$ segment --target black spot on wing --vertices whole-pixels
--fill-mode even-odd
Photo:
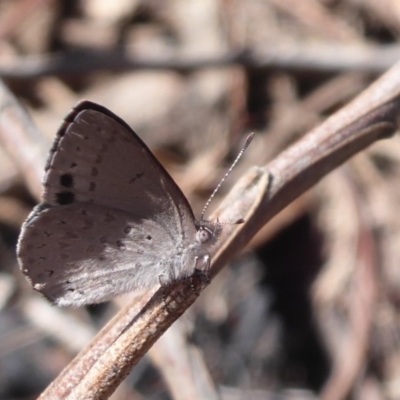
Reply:
[[[56,193],[55,198],[56,196],[56,202],[60,205],[65,205],[73,203],[75,199],[75,194],[69,191],[64,191],[62,192]]]
[[[117,240],[116,243],[118,249],[120,250],[124,250],[126,249],[126,245],[120,240]]]
[[[72,175],[67,173],[66,173],[60,176],[60,185],[66,188],[70,188],[73,186],[74,180]]]

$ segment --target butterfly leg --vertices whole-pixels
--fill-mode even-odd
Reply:
[[[195,269],[203,271],[209,271],[209,270],[211,266],[211,258],[209,254],[205,254],[201,256],[196,256],[194,257],[195,261]]]
[[[160,274],[159,276],[158,274],[158,278],[160,286],[168,286],[173,280],[169,276],[164,274]]]
[[[165,288],[173,283],[176,279],[176,278],[169,275],[170,274],[161,273],[163,274],[159,274],[158,277],[159,283],[161,288]],[[162,299],[164,303],[165,306],[166,304],[166,299],[164,291],[163,291],[162,295]]]
[[[195,257],[195,271],[202,273],[205,277],[208,282],[210,279],[209,273],[211,265],[211,258],[209,254],[206,254],[200,257],[198,256]]]

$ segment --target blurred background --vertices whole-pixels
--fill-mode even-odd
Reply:
[[[27,135],[19,135],[17,119],[11,120],[0,136],[0,399],[35,399],[116,312],[127,296],[112,303],[79,309],[56,309],[34,292],[19,270],[14,250],[21,224],[40,199],[40,180],[48,149],[65,115],[82,98],[100,103],[121,117],[142,137],[188,197],[196,216],[236,155],[247,133],[254,131],[257,138],[215,199],[214,207],[243,172],[255,165],[263,165],[357,95],[400,57],[400,4],[398,0],[171,0],[56,1],[46,0],[0,0],[0,77],[30,114],[36,127]],[[400,141],[397,137],[378,143],[323,179],[318,185],[295,201],[258,233],[246,250],[221,272],[193,306],[152,349],[111,398],[116,399],[319,399],[400,399],[400,211]],[[0,110],[0,126],[4,126],[4,109],[8,99],[2,100]]]

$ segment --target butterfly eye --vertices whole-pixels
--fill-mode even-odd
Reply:
[[[197,232],[197,236],[198,240],[202,243],[206,243],[207,242],[211,239],[212,235],[212,233],[207,227],[201,226],[199,230]]]

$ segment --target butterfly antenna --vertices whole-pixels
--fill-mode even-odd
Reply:
[[[254,137],[254,132],[253,132],[248,135],[244,144],[242,148],[234,161],[231,166],[225,174],[224,176],[216,187],[204,206],[201,216],[201,219],[203,222],[205,213],[216,194],[226,179],[238,162],[250,144]]]

